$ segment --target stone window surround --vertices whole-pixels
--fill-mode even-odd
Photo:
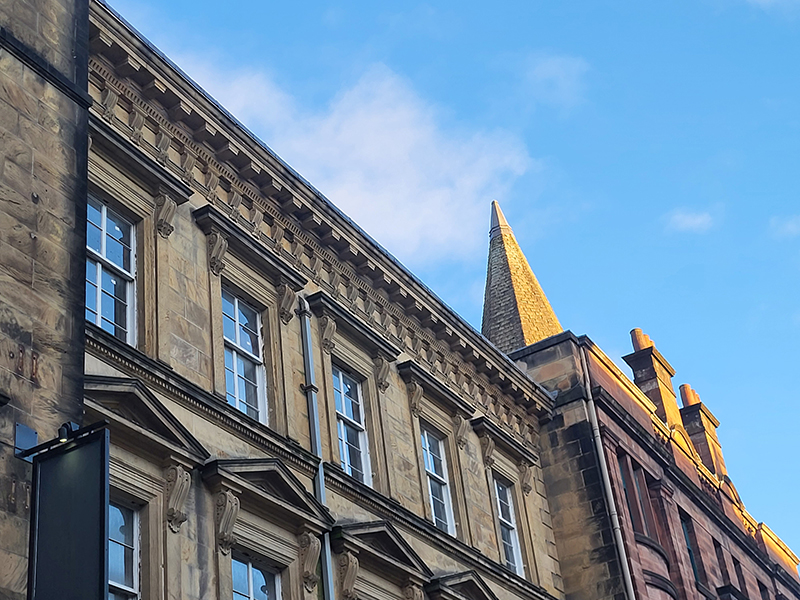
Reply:
[[[415,441],[421,439],[422,430],[426,425],[440,435],[444,446],[448,468],[450,498],[454,523],[453,535],[465,543],[471,543],[471,532],[468,525],[468,518],[460,453],[465,445],[470,416],[474,413],[474,408],[443,385],[415,362],[409,360],[398,364],[398,372],[407,385],[414,437]],[[418,442],[414,444],[417,451],[417,458],[425,515],[428,520],[434,521],[429,499],[427,479],[421,447]]]
[[[494,480],[497,476],[511,485],[510,492],[512,497],[516,520],[518,540],[522,562],[520,576],[538,584],[538,568],[535,554],[533,550],[533,534],[527,499],[533,487],[533,470],[539,463],[538,456],[519,443],[485,417],[478,417],[469,421],[481,440],[481,447],[486,474],[486,481],[495,528],[498,552],[498,562],[504,564],[500,523],[495,493]]]
[[[178,206],[188,201],[192,190],[161,166],[154,163],[137,148],[132,146],[95,114],[90,114],[89,170],[88,193],[109,206],[132,224],[134,230],[135,298],[135,330],[133,334],[134,346],[149,356],[170,363],[168,336],[159,336],[159,322],[162,316],[154,309],[158,295],[166,295],[169,267],[168,239],[173,229],[172,220]]]

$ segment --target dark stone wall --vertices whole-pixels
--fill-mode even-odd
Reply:
[[[13,456],[15,422],[23,423],[38,432],[40,442],[52,438],[63,421],[81,421],[83,381],[83,333],[87,156],[88,0],[0,0],[0,205],[0,599],[22,600],[26,594],[31,465]]]

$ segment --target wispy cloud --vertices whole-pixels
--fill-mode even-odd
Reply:
[[[714,224],[715,220],[711,212],[705,211],[693,211],[686,209],[676,209],[665,215],[666,229],[669,231],[695,233],[703,233],[709,230]]]
[[[783,238],[800,236],[800,215],[792,215],[794,216],[776,217],[778,216],[770,218],[770,227],[772,232],[775,236]]]
[[[267,73],[253,70],[226,71],[199,57],[183,56],[175,60],[186,72],[390,251],[417,267],[428,263],[473,258],[484,248],[490,199],[500,198],[517,178],[536,164],[520,139],[507,132],[445,125],[435,105],[420,96],[406,80],[382,64],[373,65],[354,84],[345,88],[321,110],[307,110]]]
[[[584,102],[586,85],[585,77],[590,68],[589,63],[583,58],[574,56],[551,54],[534,54],[528,58],[525,76],[530,95],[536,102],[567,111]]]

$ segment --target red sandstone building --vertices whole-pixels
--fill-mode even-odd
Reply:
[[[542,435],[544,477],[548,492],[557,549],[567,598],[617,598],[759,600],[799,598],[798,557],[763,523],[756,521],[746,510],[727,472],[716,432],[719,422],[690,386],[680,385],[681,409],[671,380],[676,372],[641,329],[632,330],[633,352],[623,358],[633,371],[632,381],[588,338],[562,329],[496,203],[493,214],[483,333],[553,394],[556,408]]]

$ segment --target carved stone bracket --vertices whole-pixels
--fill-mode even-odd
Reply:
[[[333,340],[337,328],[336,321],[331,317],[327,316],[323,316],[320,318],[320,322],[322,329],[322,347],[325,352],[329,354],[332,352],[335,347],[335,343]]]
[[[294,316],[293,308],[295,304],[296,297],[296,293],[288,284],[282,283],[277,289],[280,299],[280,307],[279,309],[280,317],[284,324],[288,324]]]
[[[228,239],[219,232],[213,231],[207,236],[209,268],[214,275],[219,276],[225,266],[224,257],[228,247]]]
[[[174,229],[172,221],[177,209],[177,204],[174,199],[164,192],[160,192],[156,198],[156,208],[155,212],[156,222],[156,229],[163,239],[167,239]]]
[[[166,517],[169,529],[175,533],[178,533],[182,524],[187,520],[187,515],[183,509],[191,484],[191,474],[179,465],[172,465],[167,468],[165,473],[167,485],[166,486],[166,494],[167,504]]]
[[[418,418],[421,413],[421,403],[423,392],[423,387],[415,380],[413,380],[408,383],[408,388],[410,400],[410,407],[412,415]]]
[[[424,596],[422,587],[412,582],[408,582],[402,589],[405,600],[424,600]]]
[[[358,596],[355,589],[355,585],[359,567],[359,562],[355,554],[349,551],[345,551],[340,555],[339,562],[339,570],[340,584],[342,595],[342,600],[358,600]]]
[[[229,490],[222,490],[216,494],[215,507],[215,518],[217,542],[219,549],[223,554],[228,555],[236,540],[233,533],[233,529],[240,509],[240,500]]]
[[[488,436],[481,437],[482,454],[485,468],[490,469],[495,463],[494,454],[496,444],[493,438]]]
[[[388,376],[389,374],[389,361],[385,358],[381,356],[377,356],[373,361],[375,368],[375,373],[377,386],[382,394],[389,388]]]
[[[463,449],[466,445],[467,441],[467,433],[469,429],[469,421],[460,414],[458,414],[454,417],[455,431],[455,438],[459,448]]]
[[[119,96],[112,88],[106,86],[101,95],[102,117],[111,123],[115,117],[115,109]]]
[[[530,494],[533,489],[532,481],[534,473],[533,467],[528,462],[523,462],[519,465],[521,489],[526,496]]]
[[[309,594],[313,594],[318,583],[319,579],[317,572],[317,564],[319,559],[321,548],[321,542],[316,536],[306,530],[298,536],[298,542],[300,547],[299,560],[302,570],[303,581],[305,589]]]

